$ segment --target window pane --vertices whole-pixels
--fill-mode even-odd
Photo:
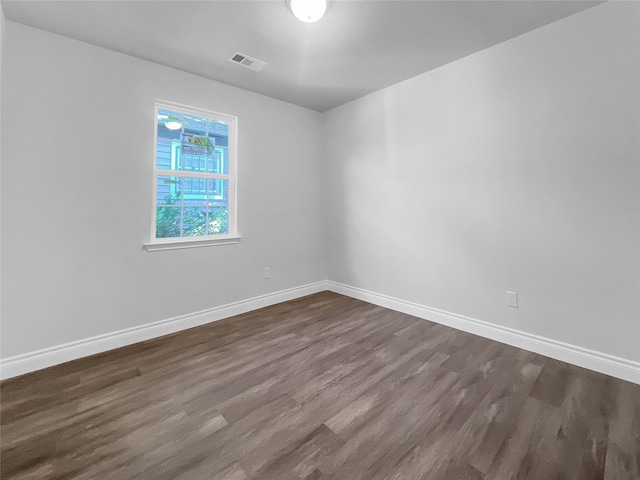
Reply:
[[[210,206],[208,212],[207,235],[226,234],[229,232],[228,219],[228,206]]]
[[[181,202],[182,178],[173,176],[158,176],[157,183],[157,205],[159,206],[180,204]]]
[[[184,207],[183,232],[183,236],[198,236],[207,234],[206,226],[207,222],[206,211],[206,207]]]
[[[176,112],[164,109],[159,109],[157,117],[158,129],[158,138],[178,138],[184,122],[184,116],[181,112]]]
[[[216,179],[209,179],[207,182],[207,192],[209,203],[209,205],[228,205],[228,180]]]
[[[183,179],[183,191],[185,199],[196,200],[201,200],[204,202],[206,199],[206,184],[207,180],[202,178],[189,178],[187,177]]]
[[[226,180],[210,179],[207,184],[208,204],[208,222],[207,227],[209,235],[218,234],[224,234],[228,233],[228,186],[229,182]]]
[[[157,180],[157,193],[156,197],[157,201],[156,216],[156,238],[180,237],[182,220],[181,216],[182,204],[182,199],[181,188],[182,178],[171,176],[159,176]]]
[[[157,207],[156,212],[156,238],[162,238],[181,237],[181,206],[164,206],[162,207]]]
[[[228,149],[224,147],[215,146],[213,150],[212,154],[207,156],[207,171],[212,173],[223,174],[229,174]]]
[[[205,134],[194,134],[185,132],[181,136],[181,151],[182,155],[190,155],[196,157],[200,157],[204,160],[207,156],[212,155],[215,145],[215,139],[210,138]]]
[[[184,129],[185,133],[187,133],[202,136],[207,136],[208,132],[208,121],[206,118],[189,114],[184,114]]]
[[[163,169],[168,170],[172,169],[172,143],[170,139],[161,139],[159,136],[158,139],[156,149],[156,164],[158,169]]]
[[[228,137],[229,128],[229,124],[227,122],[223,122],[218,120],[210,120],[209,127],[209,131],[210,135],[215,136],[224,137]]]
[[[205,171],[205,167],[207,160],[207,156],[204,154],[200,155],[196,154],[186,154],[185,151],[196,151],[190,146],[184,147],[181,148],[182,155],[180,157],[182,160],[176,169],[180,170],[191,171]]]

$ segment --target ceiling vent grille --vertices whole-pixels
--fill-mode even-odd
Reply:
[[[236,52],[227,59],[233,63],[238,64],[255,71],[260,71],[267,65],[266,62],[261,61],[238,52]]]

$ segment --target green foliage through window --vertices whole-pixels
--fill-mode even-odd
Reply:
[[[162,205],[157,207],[156,228],[156,238],[172,238],[184,236],[196,236],[222,234],[228,233],[228,209],[226,206],[222,207],[209,207],[208,212],[204,208],[188,207],[180,208],[181,196],[181,192],[177,191],[174,193],[165,197]]]

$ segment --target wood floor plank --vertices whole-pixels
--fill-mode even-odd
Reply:
[[[4,381],[0,385],[0,477],[4,479],[143,480],[289,480],[640,480],[640,386],[330,292],[323,292]]]
[[[551,431],[560,427],[560,417],[559,408],[547,404],[529,396],[518,414],[514,427],[502,444],[486,476],[486,480],[512,480],[528,478],[528,473],[532,467],[531,460],[535,457],[529,450],[537,448],[539,431],[544,426],[550,426]]]
[[[308,435],[290,446],[287,450],[276,456],[254,472],[253,477],[265,480],[279,480],[284,478],[295,479],[305,479],[319,471],[318,466],[327,458],[331,456],[344,445],[344,441],[323,423]]]
[[[625,382],[611,382],[612,394],[615,401],[615,406],[612,413],[609,425],[607,456],[605,462],[605,479],[631,480],[640,478],[640,389],[635,385]]]

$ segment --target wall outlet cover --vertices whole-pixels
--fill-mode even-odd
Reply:
[[[518,294],[515,292],[506,291],[506,305],[513,308],[518,308]]]

